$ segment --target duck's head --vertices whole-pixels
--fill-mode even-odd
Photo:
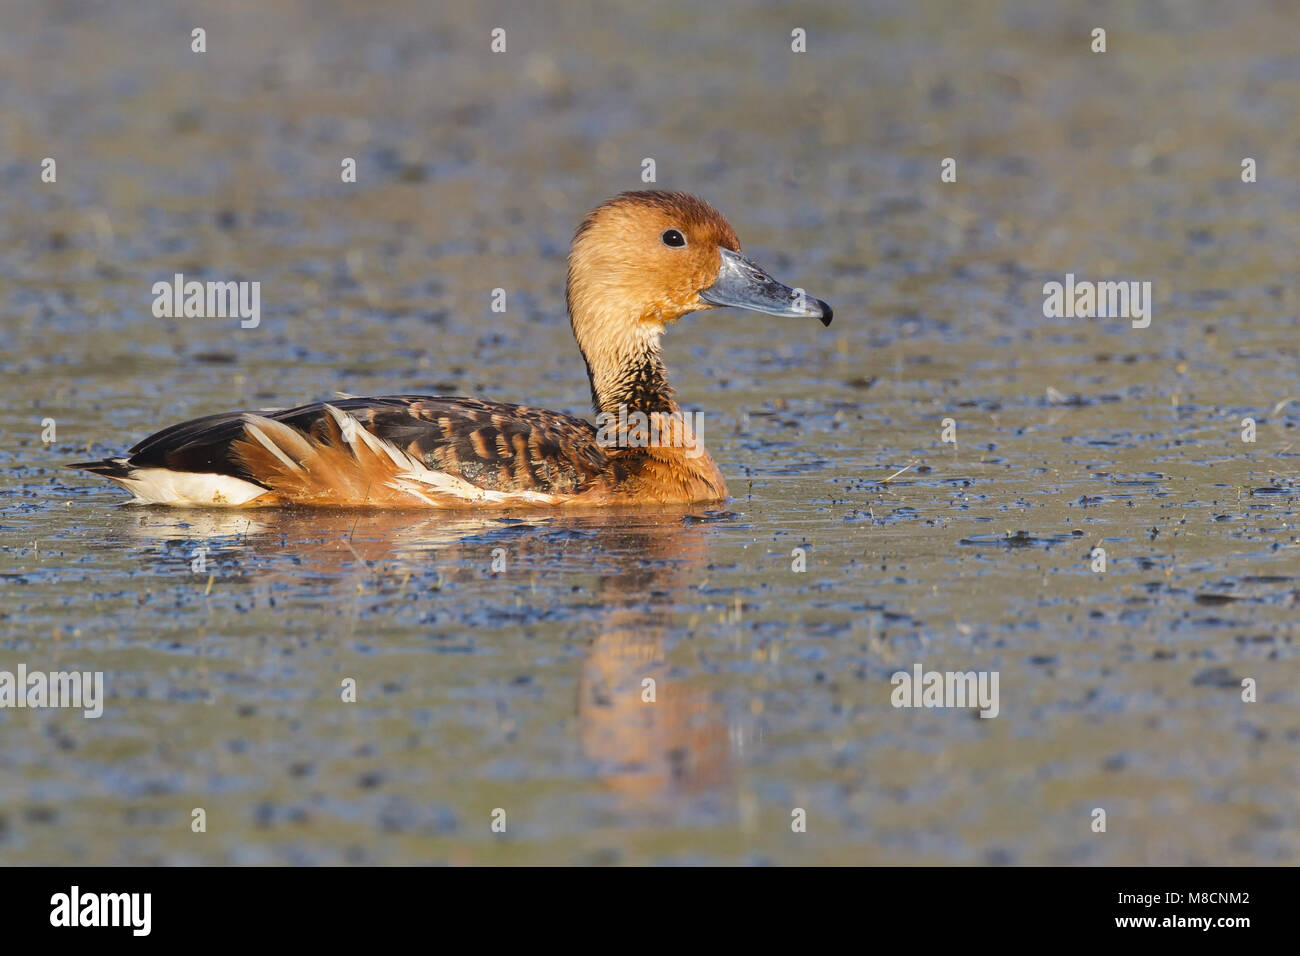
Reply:
[[[569,260],[568,299],[577,334],[584,316],[616,318],[632,328],[646,325],[661,333],[664,326],[691,312],[729,306],[780,316],[815,317],[828,327],[834,314],[828,303],[780,283],[742,255],[736,233],[724,217],[707,202],[686,193],[651,190],[626,192],[600,205],[587,216],[576,233]]]
[[[567,298],[573,331],[587,364],[594,404],[598,411],[625,405],[646,409],[676,408],[660,357],[659,340],[666,326],[687,313],[728,306],[781,316],[812,316],[829,326],[833,311],[827,303],[781,284],[741,254],[737,235],[723,216],[706,202],[683,192],[641,191],[620,194],[592,211],[577,230],[569,260]]]

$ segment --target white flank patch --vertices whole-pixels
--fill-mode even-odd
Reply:
[[[373,453],[386,455],[401,472],[387,483],[389,487],[410,494],[433,507],[445,506],[445,502],[429,497],[429,492],[467,501],[504,504],[509,503],[554,504],[564,499],[559,496],[529,491],[504,492],[480,488],[455,475],[430,469],[420,460],[410,455],[390,442],[375,435],[367,429],[354,416],[326,403],[325,408],[338,424],[343,435],[356,454],[359,438]]]
[[[283,451],[269,439],[258,425],[249,420],[253,416],[245,416],[245,431],[271,453],[292,472],[302,473],[302,468]]]
[[[436,507],[442,503],[429,497],[425,492],[432,492],[468,501],[504,504],[510,503],[553,504],[563,501],[565,497],[530,491],[500,491],[480,488],[454,475],[428,469],[420,463],[419,470],[398,475],[388,484],[393,488],[407,492]]]
[[[238,506],[268,492],[266,488],[232,476],[209,473],[181,472],[163,468],[138,468],[132,470],[129,477],[106,476],[134,495],[136,502],[146,504],[213,506]]]

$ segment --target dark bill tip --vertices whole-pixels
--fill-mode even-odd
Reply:
[[[834,313],[832,308],[825,300],[816,299],[815,302],[821,313],[819,317],[824,327],[829,327],[832,321]]]

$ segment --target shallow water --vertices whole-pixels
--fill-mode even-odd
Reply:
[[[883,3],[791,15],[782,4],[691,5],[475,3],[472,14],[418,4],[237,3],[215,8],[157,3],[10,3],[0,38],[0,668],[104,670],[110,699],[99,721],[66,711],[0,710],[0,860],[11,863],[1297,863],[1300,771],[1297,296],[1299,63],[1286,4],[1146,4],[1104,11],[1111,52],[1086,51],[1095,15],[1076,5]],[[550,516],[168,511],[120,507],[122,492],[60,464],[120,452],[162,425],[209,412],[296,404],[342,393],[462,393],[586,414],[587,383],[563,313],[563,254],[580,215],[610,193],[639,187],[642,158],[656,159],[659,186],[699,192],[728,214],[753,258],[837,307],[833,326],[722,311],[686,318],[665,341],[684,406],[705,411],[703,434],[735,497],[722,508]],[[153,318],[151,285],[173,275],[262,281],[262,324],[240,330],[237,320]],[[1000,714],[893,708],[889,675],[914,666],[1000,673]],[[1042,285],[1065,277],[1153,282],[1153,322],[1043,318]],[[189,53],[189,29],[207,24],[209,52]],[[358,158],[359,183],[338,182],[341,156]],[[507,54],[488,54],[488,29],[507,28]],[[810,54],[789,53],[791,27],[808,29]],[[38,182],[43,156],[58,159],[58,184]],[[958,158],[958,183],[938,182],[942,157]],[[1258,159],[1259,182],[1240,183],[1241,157]],[[509,293],[505,315],[489,311],[494,287]],[[790,832],[794,807],[808,811],[807,833]],[[1090,832],[1094,807],[1108,811],[1107,833]],[[1258,703],[1240,700],[1245,677],[1258,680]],[[207,810],[207,833],[190,832],[194,807]],[[357,681],[357,703],[339,701],[344,678]]]

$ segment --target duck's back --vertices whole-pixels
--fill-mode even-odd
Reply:
[[[613,469],[605,449],[597,442],[595,427],[581,419],[523,405],[498,404],[465,397],[387,396],[375,398],[350,398],[267,412],[232,412],[186,421],[153,434],[131,449],[127,457],[72,465],[110,478],[147,503],[211,505],[302,504],[449,507],[490,502],[504,504],[551,504],[598,491],[610,481]]]

